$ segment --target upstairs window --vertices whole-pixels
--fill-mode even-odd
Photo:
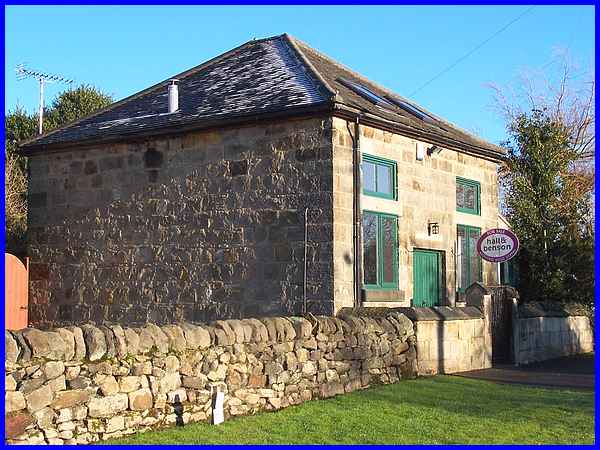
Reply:
[[[362,171],[363,173],[363,193],[366,195],[389,199],[396,199],[396,163],[393,161],[368,155],[363,155]]]
[[[480,206],[480,183],[475,181],[457,177],[456,182],[456,207],[457,211],[471,214],[480,215],[481,211]]]

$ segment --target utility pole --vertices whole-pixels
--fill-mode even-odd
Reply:
[[[44,100],[44,86],[46,82],[59,82],[71,85],[74,80],[72,79],[68,79],[60,75],[46,73],[25,68],[24,64],[21,64],[16,67],[17,79],[20,81],[26,78],[36,78],[39,82],[39,95],[40,93],[39,102],[38,125],[38,134],[43,134],[43,122]]]

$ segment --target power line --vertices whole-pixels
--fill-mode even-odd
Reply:
[[[464,55],[459,58],[447,67],[426,82],[414,91],[409,95],[411,97],[450,70],[474,53],[490,41],[495,37],[504,31],[513,24],[519,20],[533,9],[534,9],[536,5],[533,5],[499,29],[490,36]]]

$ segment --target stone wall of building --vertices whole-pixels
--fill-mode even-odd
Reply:
[[[456,279],[455,248],[458,224],[480,227],[482,231],[497,227],[498,217],[498,196],[497,163],[448,149],[426,156],[421,162],[416,159],[417,140],[367,126],[361,125],[360,130],[360,153],[384,158],[397,162],[398,200],[391,200],[361,195],[361,210],[368,210],[392,214],[398,216],[399,232],[399,292],[393,294],[394,298],[387,301],[368,301],[366,305],[398,307],[412,306],[413,284],[413,249],[437,250],[443,252],[443,305],[454,305],[456,300]],[[344,215],[347,222],[348,212],[352,210],[352,135],[355,125],[339,118],[333,119],[334,188],[334,214]],[[481,216],[456,211],[456,177],[461,177],[481,182]],[[352,231],[349,226],[340,227],[336,226],[334,230],[334,271],[346,273],[346,265],[350,264]],[[483,260],[483,284],[497,284],[497,265]],[[428,235],[428,222],[438,222],[440,234]],[[349,306],[350,297],[338,300],[336,296],[336,309]],[[351,282],[351,270],[344,278]],[[426,148],[432,145],[425,143]]]
[[[304,215],[308,210],[307,287],[308,311],[318,314],[333,314],[333,225],[331,120],[315,118],[189,134],[132,142],[66,149],[30,157],[29,208],[29,255],[31,259],[30,322],[39,327],[107,320],[122,323],[169,323],[179,320],[207,321],[222,318],[298,314],[302,312],[304,296]]]
[[[513,328],[515,334],[513,340],[515,359],[515,364],[527,364],[545,360],[594,351],[593,331],[587,316],[569,316],[567,317],[538,317],[516,318],[516,324]]]
[[[177,421],[176,407],[182,404],[181,420],[185,423],[211,420],[213,395],[218,390],[225,392],[224,411],[225,419],[264,410],[275,410],[316,398],[324,398],[368,387],[372,383],[391,383],[416,376],[415,336],[412,322],[403,314],[391,313],[379,318],[348,316],[341,318],[318,316],[215,321],[209,325],[178,324],[159,326],[150,323],[141,328],[125,328],[115,325],[97,327],[89,324],[46,331],[30,328],[17,332],[5,332],[6,353],[5,358],[5,439],[10,443],[83,444],[117,437],[173,424]]]

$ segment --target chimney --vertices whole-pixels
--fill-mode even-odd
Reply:
[[[176,112],[179,108],[178,95],[178,85],[179,79],[170,79],[168,87],[168,113],[172,113]]]

